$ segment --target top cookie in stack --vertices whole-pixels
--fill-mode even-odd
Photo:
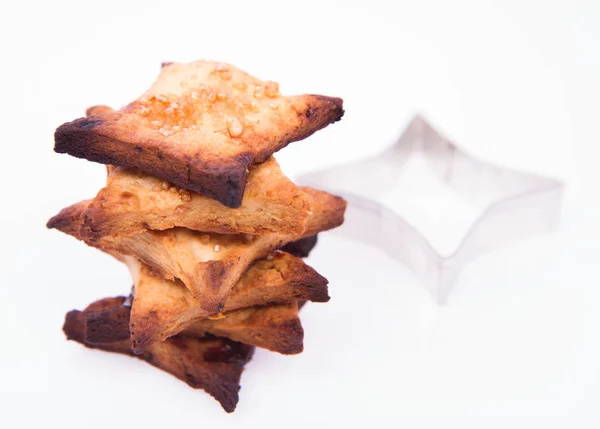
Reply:
[[[210,197],[231,208],[239,208],[242,204],[248,176],[252,168],[267,160],[271,155],[291,142],[301,140],[341,118],[344,112],[341,99],[318,95],[282,96],[278,84],[270,81],[262,81],[232,66],[209,61],[198,61],[185,64],[174,63],[165,65],[156,81],[144,95],[118,111],[98,109],[89,117],[78,119],[60,126],[55,133],[55,151],[101,163],[137,169],[179,187]]]

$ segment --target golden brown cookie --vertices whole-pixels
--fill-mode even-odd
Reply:
[[[250,172],[242,204],[238,209],[229,208],[206,196],[173,186],[165,180],[159,179],[137,170],[119,167],[111,169],[107,181],[106,187],[101,190],[90,204],[84,215],[84,228],[81,233],[88,239],[96,239],[106,236],[129,236],[143,232],[147,229],[162,230],[178,227],[183,227],[198,231],[226,234],[263,234],[267,233],[300,234],[304,232],[310,208],[308,197],[284,175],[275,159],[271,157]]]
[[[197,61],[185,64],[174,63],[163,67],[158,78],[146,93],[138,99],[117,111],[94,109],[91,116],[63,124],[55,131],[55,151],[101,163],[125,167],[133,167],[183,188],[197,192],[215,199],[227,206],[235,208],[241,206],[249,168],[266,160],[272,154],[291,142],[301,140],[341,118],[343,110],[341,99],[318,95],[282,96],[276,82],[262,81],[230,65],[207,61]]]
[[[135,283],[135,298],[132,305],[131,318],[131,339],[132,347],[135,352],[140,352],[156,341],[161,341],[182,331],[211,315],[202,307],[181,281],[169,281],[159,276],[153,275],[147,267],[133,259],[129,264]],[[208,325],[216,323],[215,329],[221,329],[235,320],[239,321],[242,314],[233,319],[228,315],[245,308],[290,302],[297,300],[307,300],[315,302],[325,302],[329,300],[327,292],[327,280],[296,257],[283,252],[277,252],[269,258],[257,261],[240,279],[226,298],[223,310],[228,320],[219,326],[221,320],[207,321]],[[292,344],[284,339],[271,346],[244,338],[230,336],[223,331],[206,330],[211,333],[284,353],[293,353],[298,351],[298,342]],[[298,322],[290,320],[284,328],[293,330]],[[251,320],[257,320],[256,316]]]
[[[223,314],[222,318],[197,320],[178,335],[199,337],[210,334],[227,338],[283,354],[297,354],[302,352],[304,332],[298,314],[298,306],[297,301],[288,303],[246,308]]]

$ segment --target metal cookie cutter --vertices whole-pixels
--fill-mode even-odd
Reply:
[[[375,245],[411,269],[428,289],[439,304],[445,303],[460,271],[475,257],[495,247],[520,238],[551,231],[558,225],[564,185],[557,180],[501,167],[473,158],[442,136],[423,117],[417,116],[410,123],[394,145],[375,157],[302,176],[299,182],[335,193],[344,197],[349,203],[345,224],[336,230],[339,234]]]

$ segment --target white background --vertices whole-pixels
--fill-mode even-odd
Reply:
[[[307,424],[450,427],[600,427],[600,315],[598,159],[600,102],[600,9],[596,1],[307,1],[298,2],[106,1],[97,2],[63,1],[1,3],[0,11],[2,152],[0,214],[0,427],[136,427],[301,427]],[[390,143],[413,113],[422,112],[464,148],[483,159],[564,179],[568,185],[562,227],[557,233],[508,246],[480,258],[464,272],[446,307],[438,307],[410,273],[378,250],[331,234],[323,236],[309,263],[329,278],[331,301],[325,305],[310,305],[303,311],[305,353],[292,358],[259,351],[244,373],[237,412],[227,416],[209,396],[137,360],[91,351],[65,341],[61,329],[64,313],[101,297],[126,293],[131,285],[125,269],[106,256],[44,226],[47,219],[64,206],[94,195],[104,182],[104,167],[52,152],[55,127],[82,114],[92,104],[121,106],[139,95],[155,78],[161,61],[183,61],[201,58],[232,63],[262,78],[278,80],[284,93],[322,93],[345,98],[344,121],[284,150],[278,158],[290,176],[375,153]]]

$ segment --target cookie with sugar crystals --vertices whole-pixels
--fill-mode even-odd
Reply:
[[[189,63],[173,63],[163,67],[156,81],[141,97],[117,111],[97,109],[92,115],[63,124],[55,131],[55,151],[96,162],[125,167],[133,167],[180,187],[206,195],[229,207],[238,208],[242,203],[249,168],[266,160],[272,154],[291,142],[301,140],[341,118],[344,112],[342,99],[319,95],[283,96],[276,82],[262,81],[230,65],[209,61],[197,61]]]

